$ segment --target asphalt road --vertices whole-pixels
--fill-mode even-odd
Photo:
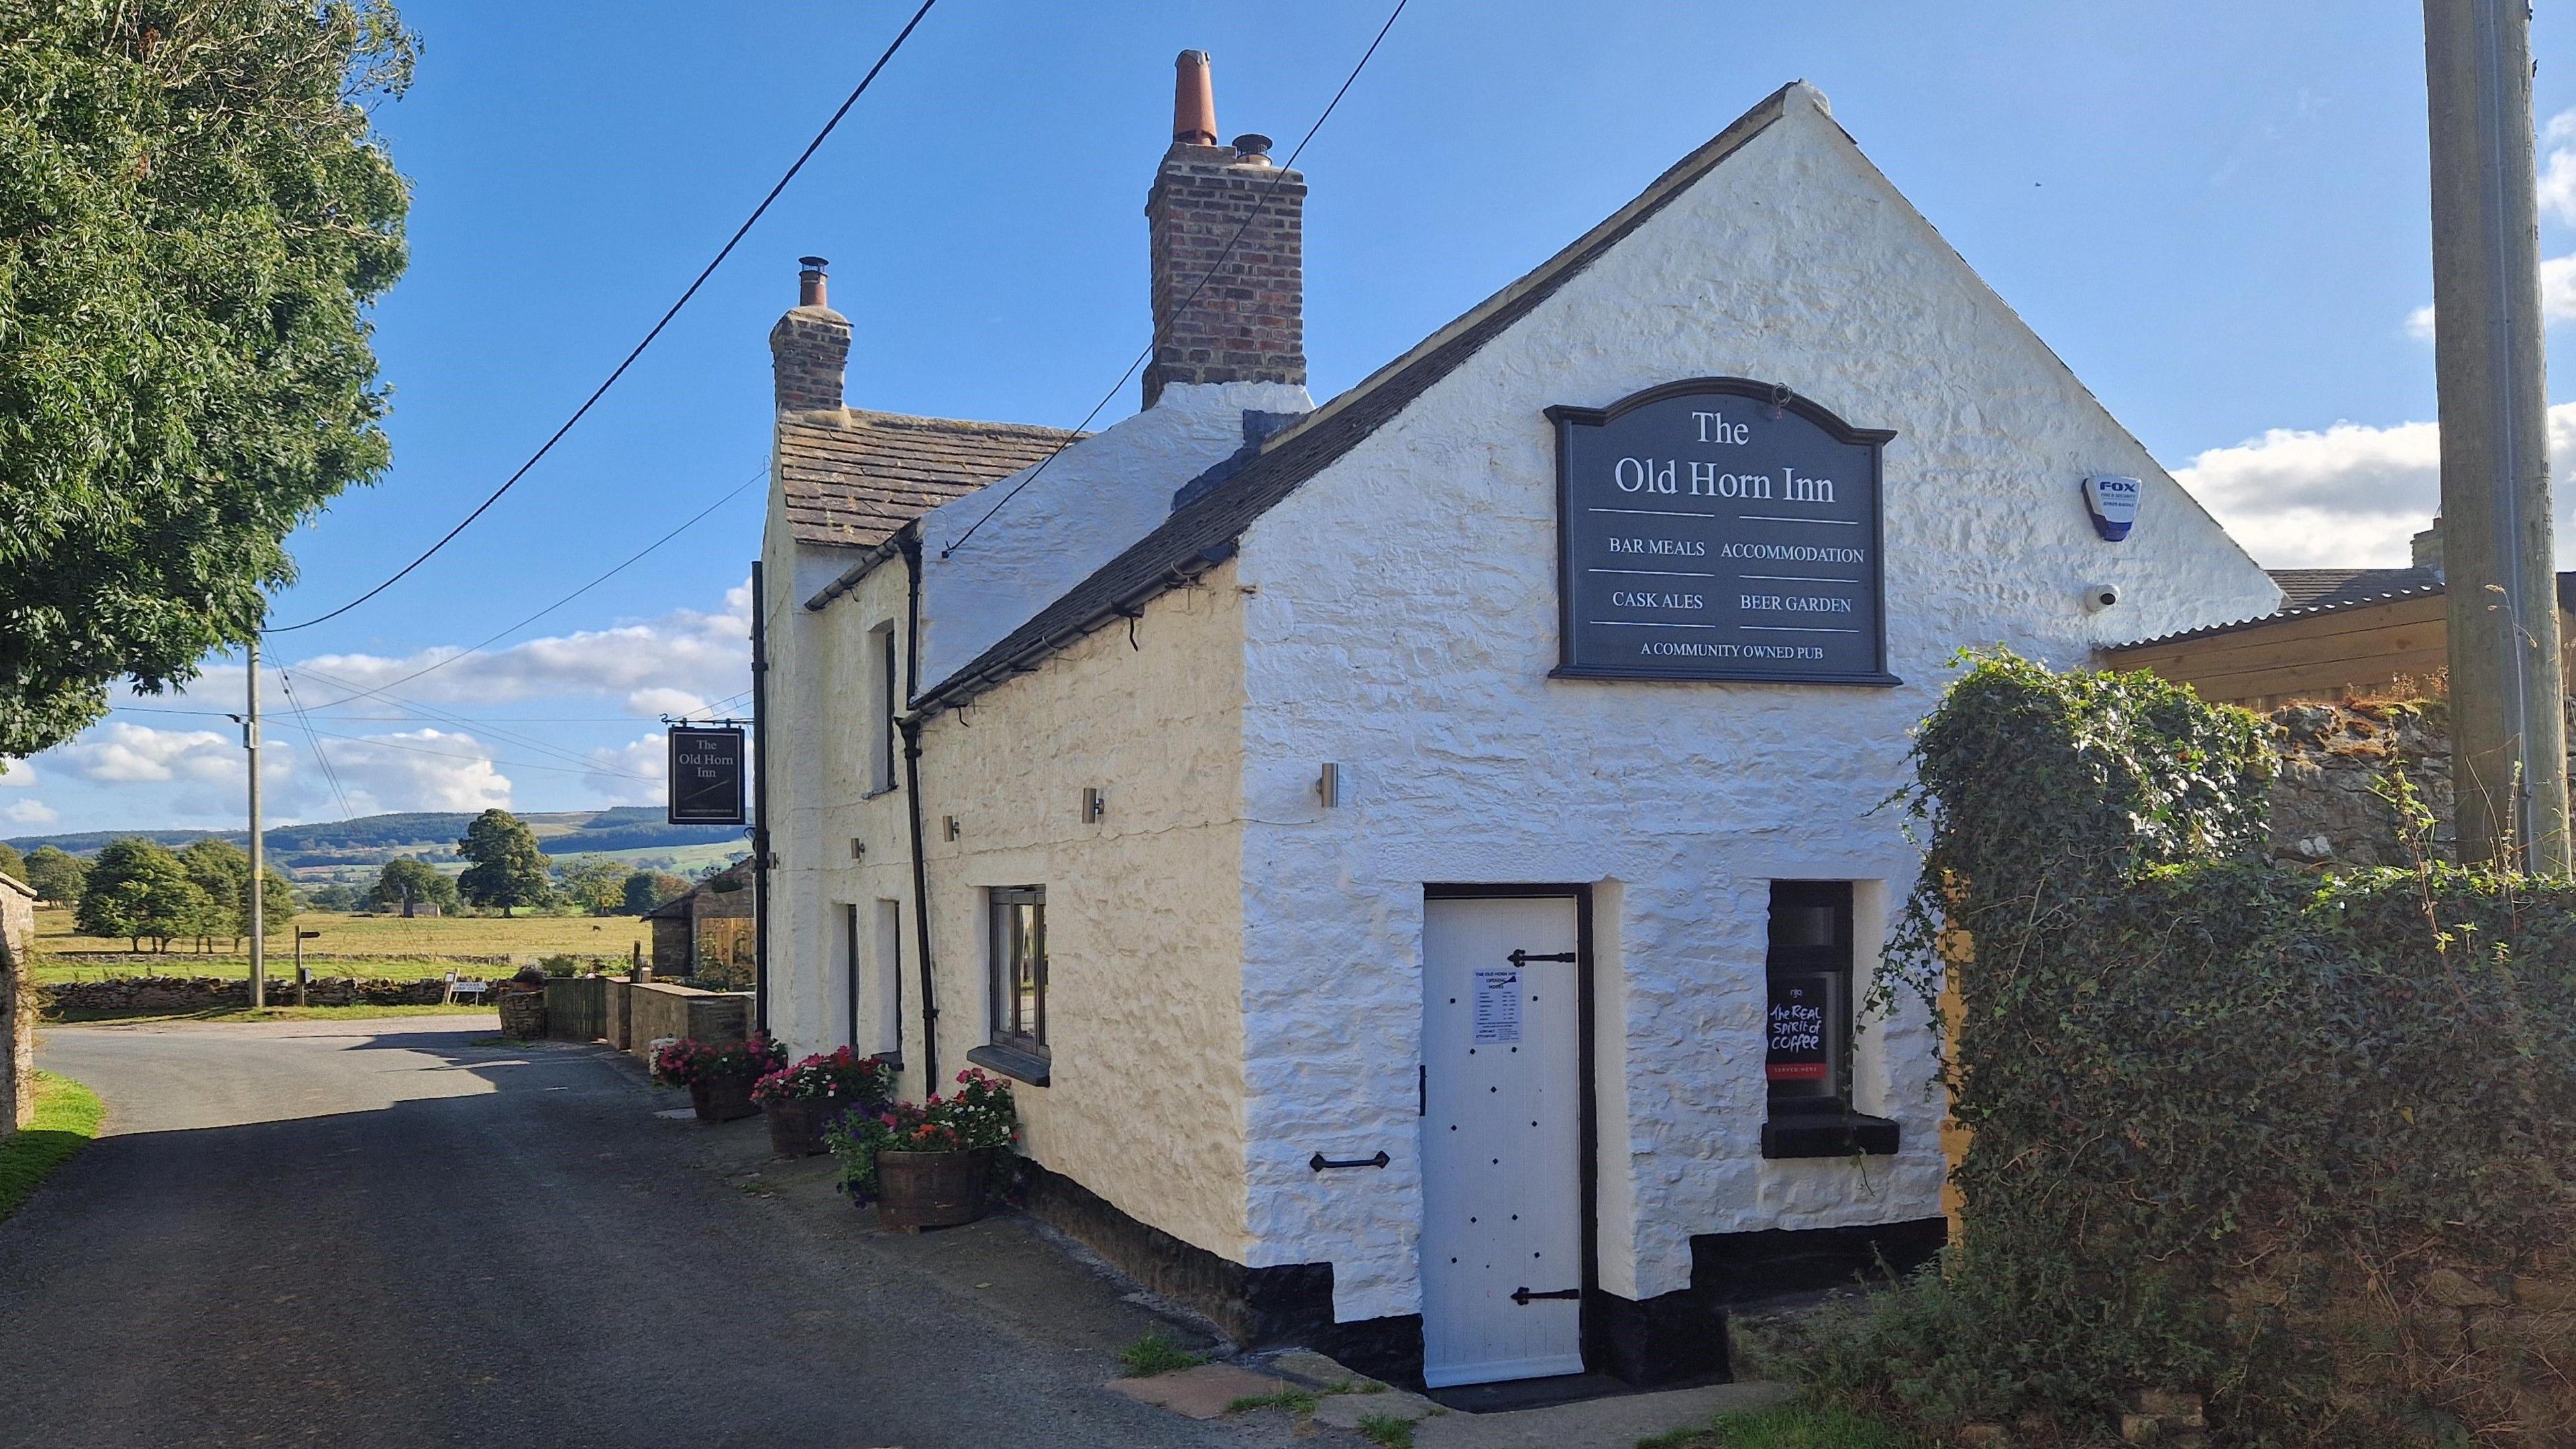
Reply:
[[[1116,1350],[1156,1321],[1012,1219],[921,1237],[886,1236],[824,1194],[823,1163],[761,1164],[756,1122],[710,1129],[653,1115],[683,1103],[593,1047],[492,1045],[492,1017],[53,1030],[43,1036],[39,1062],[102,1093],[110,1131],[0,1229],[0,1445],[52,1449],[158,1446],[815,1446],[819,1449],[1285,1444],[1282,1415],[1198,1423],[1104,1393]]]

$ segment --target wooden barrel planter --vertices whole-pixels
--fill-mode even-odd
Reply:
[[[841,1113],[850,1109],[850,1103],[840,1100],[790,1100],[768,1103],[765,1108],[773,1153],[782,1157],[800,1157],[818,1155],[826,1150],[825,1129]]]
[[[691,1101],[700,1122],[713,1123],[736,1120],[753,1115],[762,1109],[751,1098],[752,1080],[738,1077],[720,1077],[690,1083]]]
[[[949,1152],[914,1152],[880,1151],[875,1158],[880,1226],[894,1230],[909,1231],[971,1224],[986,1215],[992,1166],[992,1149]]]
[[[504,991],[497,995],[495,1006],[500,1018],[501,1034],[506,1038],[522,1041],[534,1041],[544,1037],[547,1017],[545,994],[541,991]]]

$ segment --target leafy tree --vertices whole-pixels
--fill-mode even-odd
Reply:
[[[626,881],[631,872],[627,866],[600,856],[585,855],[562,867],[561,874],[564,893],[580,908],[592,914],[608,914],[624,905]]]
[[[624,906],[628,912],[641,915],[692,889],[691,882],[680,876],[656,871],[639,870],[627,877],[623,887]]]
[[[460,901],[457,882],[418,859],[404,857],[387,861],[367,896],[368,902],[385,909],[399,908],[403,916],[412,917],[420,904],[427,904],[452,911]]]
[[[459,855],[470,863],[456,884],[465,899],[475,904],[500,907],[506,917],[517,907],[545,905],[552,900],[550,865],[527,826],[506,810],[495,808],[483,811],[469,825],[457,847]]]
[[[90,868],[88,863],[53,846],[41,846],[26,857],[26,879],[41,900],[61,904],[71,904],[80,901],[84,881]]]
[[[407,189],[370,125],[369,107],[408,86],[415,46],[388,0],[235,0],[139,6],[116,0],[0,0],[0,385],[0,756],[24,756],[59,742],[104,713],[104,682],[125,674],[148,693],[193,677],[208,650],[247,640],[264,619],[265,593],[294,575],[283,536],[348,485],[373,480],[390,458],[365,309],[404,269]]]
[[[25,859],[16,849],[4,842],[0,842],[0,873],[29,884]]]
[[[75,919],[82,934],[127,937],[138,951],[141,938],[152,938],[165,953],[171,938],[197,933],[215,909],[214,902],[171,850],[149,840],[129,839],[112,842],[102,850],[86,880]]]
[[[237,947],[248,931],[250,862],[246,851],[220,838],[209,837],[193,841],[175,852],[182,866],[209,899],[209,911],[197,930],[199,935],[228,935]],[[266,924],[275,925],[291,921],[296,912],[295,894],[286,878],[272,867],[264,868],[263,915]]]
[[[355,886],[331,881],[306,891],[305,904],[312,910],[330,912],[345,912],[358,910],[369,904],[369,897]]]

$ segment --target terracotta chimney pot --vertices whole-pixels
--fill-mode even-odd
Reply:
[[[1210,58],[1204,50],[1183,50],[1176,59],[1176,86],[1173,140],[1177,143],[1204,146],[1216,146],[1217,138]]]

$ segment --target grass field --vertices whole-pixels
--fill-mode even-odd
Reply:
[[[523,960],[553,954],[628,958],[637,942],[649,946],[649,929],[640,918],[629,916],[416,917],[305,913],[271,932],[268,960],[272,979],[292,975],[293,941],[289,929],[317,930],[322,935],[305,943],[307,966],[320,974],[412,979],[445,973],[450,957],[512,956]],[[167,974],[226,977],[247,975],[247,953],[219,940],[214,953],[199,954],[174,941],[170,953],[149,963],[92,963],[59,955],[66,952],[128,952],[129,941],[77,935],[68,909],[37,911],[36,975],[40,983],[121,975]]]
[[[590,853],[604,859],[624,863],[639,869],[654,861],[652,868],[689,876],[707,867],[724,865],[733,858],[747,854],[747,844],[740,840],[728,840],[696,845],[654,846]],[[568,856],[555,859],[566,860],[577,858]]]
[[[34,1117],[28,1129],[0,1138],[0,1222],[11,1217],[50,1174],[85,1148],[97,1133],[105,1113],[100,1099],[83,1084],[40,1070],[36,1074]]]

